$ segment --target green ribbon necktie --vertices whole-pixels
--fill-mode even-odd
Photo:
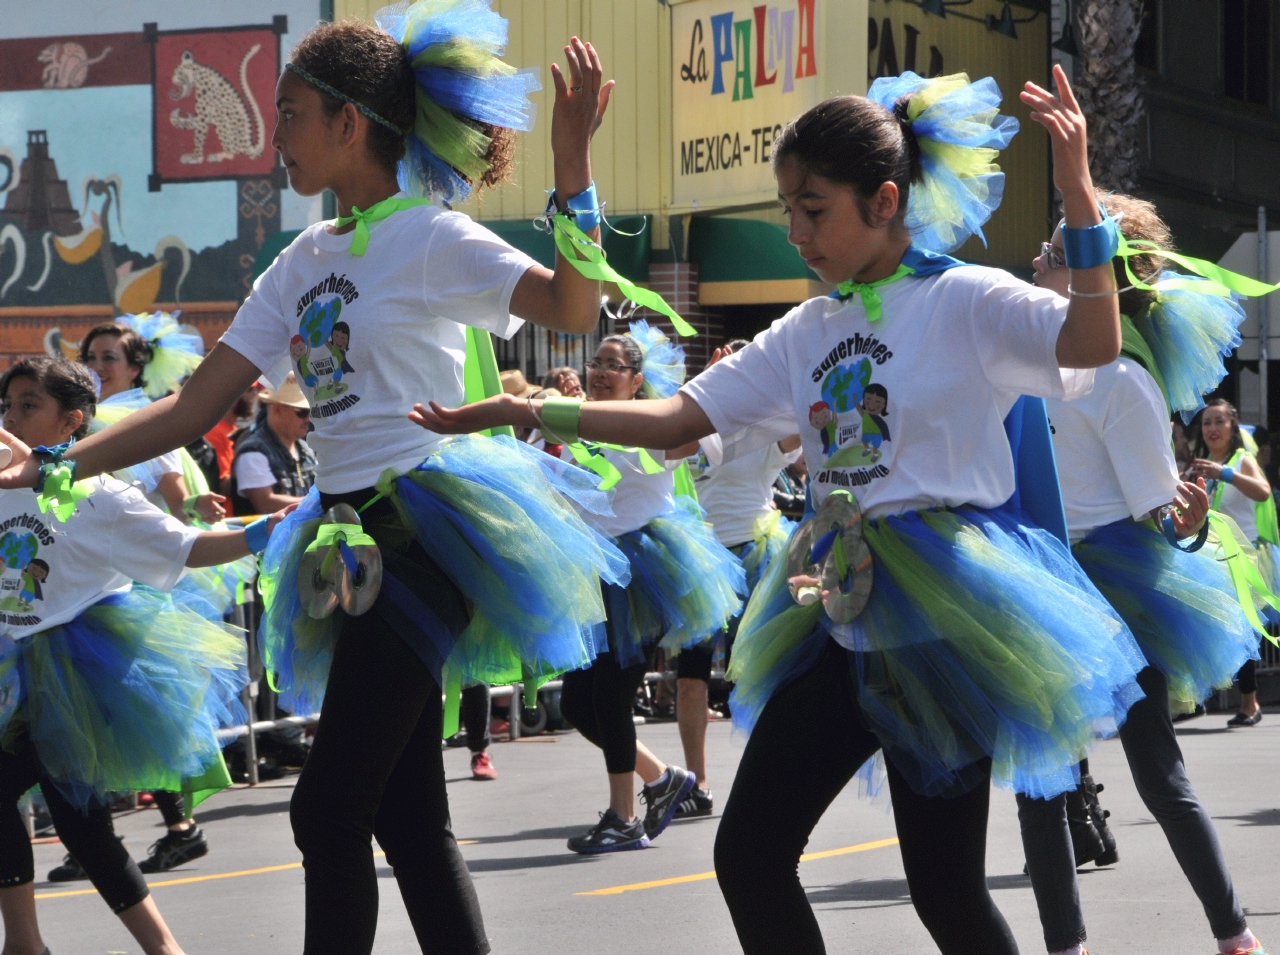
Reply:
[[[667,317],[679,335],[687,337],[696,335],[696,330],[656,293],[638,286],[622,276],[607,263],[603,247],[591,239],[565,213],[558,213],[551,218],[551,226],[556,246],[562,257],[589,280],[615,283],[625,296],[638,305],[649,308]]]
[[[664,466],[656,462],[646,449],[634,447],[630,448],[614,444],[573,442],[567,445],[577,464],[597,474],[602,480],[598,486],[598,490],[607,491],[616,486],[622,476],[620,470],[600,452],[604,450],[611,450],[624,453],[636,453],[644,474],[657,474],[665,470]]]
[[[1243,551],[1231,527],[1219,514],[1211,510],[1207,516],[1219,539],[1224,559],[1231,577],[1241,609],[1255,630],[1275,645],[1280,646],[1280,641],[1267,632],[1255,606],[1254,595],[1275,609],[1280,611],[1280,598],[1272,593],[1253,562]]]
[[[351,256],[364,256],[370,239],[369,224],[387,218],[395,213],[412,207],[431,204],[431,200],[424,198],[402,198],[392,197],[383,200],[363,211],[353,206],[349,216],[339,217],[334,221],[335,228],[341,228],[355,221],[356,227],[353,234],[350,250]]]
[[[893,275],[870,283],[859,283],[850,279],[839,284],[837,291],[843,297],[850,297],[857,292],[867,313],[868,322],[874,323],[883,317],[882,301],[877,290],[916,272],[912,267],[900,263]]]
[[[66,522],[75,512],[77,503],[90,496],[91,490],[84,481],[79,484],[73,483],[73,471],[69,466],[62,464],[46,472],[43,488],[36,498],[41,513],[52,513],[59,521]]]

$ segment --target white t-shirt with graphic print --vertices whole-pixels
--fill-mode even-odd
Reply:
[[[703,508],[719,542],[726,547],[734,547],[753,540],[755,521],[768,515],[772,509],[774,482],[783,468],[798,457],[798,453],[785,454],[775,442],[728,462],[714,463],[704,448],[700,448],[698,455],[689,459],[690,470],[694,480],[699,503]]]
[[[200,533],[150,504],[138,489],[110,477],[90,479],[91,495],[78,503],[75,513],[64,523],[40,511],[34,490],[0,490],[0,634],[19,639],[69,621],[106,596],[129,591],[134,580],[166,592],[182,577],[190,550]]]
[[[323,493],[342,493],[373,486],[387,467],[404,473],[422,462],[443,437],[412,424],[407,417],[415,402],[434,400],[452,408],[463,402],[467,324],[509,339],[523,323],[508,312],[516,282],[536,262],[466,216],[428,204],[403,210],[371,225],[369,245],[363,257],[350,255],[352,234],[331,235],[326,221],[307,228],[260,277],[222,340],[279,385],[291,369],[310,401],[315,431],[307,438],[317,457],[316,484]]]
[[[1070,540],[1077,542],[1097,527],[1130,517],[1136,520],[1172,500],[1178,480],[1167,405],[1156,381],[1143,367],[1124,357],[1096,370],[1094,389],[1086,396],[1070,402],[1051,400],[1047,405]]]
[[[1014,463],[1002,421],[1020,395],[1067,399],[1086,393],[1093,382],[1093,370],[1059,370],[1055,345],[1067,311],[1067,300],[996,269],[963,265],[925,278],[907,277],[879,288],[884,317],[872,325],[858,295],[844,301],[825,297],[808,300],[777,321],[745,348],[709,368],[681,389],[701,407],[723,438],[726,461],[800,431],[815,506],[837,487],[851,490],[868,518],[937,506],[999,507],[1015,489]]]

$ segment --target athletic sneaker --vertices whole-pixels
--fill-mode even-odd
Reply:
[[[487,751],[473,753],[471,757],[471,769],[474,779],[481,780],[492,780],[497,778],[497,773],[487,752]]]
[[[163,837],[151,845],[149,857],[139,863],[139,869],[144,873],[155,873],[164,872],[208,854],[208,846],[202,831],[197,825],[182,831],[169,831]]]
[[[69,852],[65,855],[63,863],[50,871],[46,879],[51,882],[67,882],[88,879],[87,873]]]
[[[567,841],[568,848],[581,854],[596,854],[616,851],[648,848],[650,838],[646,835],[643,823],[637,818],[627,823],[611,808],[600,814],[600,823],[581,836],[572,837]]]
[[[678,766],[670,765],[666,773],[651,785],[644,786],[640,794],[640,799],[648,806],[644,820],[644,831],[651,840],[662,833],[672,820],[679,805],[696,786],[696,778],[694,774]]]
[[[710,816],[713,810],[713,799],[710,791],[703,789],[695,785],[685,799],[681,801],[673,817],[675,819],[692,818]]]

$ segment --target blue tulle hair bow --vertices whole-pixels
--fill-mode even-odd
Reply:
[[[994,160],[1019,130],[1018,119],[998,113],[1002,97],[996,81],[989,77],[971,83],[966,73],[928,79],[909,71],[897,77],[884,77],[873,81],[867,97],[892,112],[903,97],[909,98],[906,118],[920,146],[922,179],[911,186],[906,222],[915,245],[930,252],[949,253],[960,247],[971,236],[976,235],[986,244],[982,228],[1002,201],[1005,177]]]
[[[643,356],[643,372],[644,378],[641,388],[647,398],[666,398],[675,395],[686,379],[685,354],[682,347],[674,343],[660,330],[641,318],[629,323],[629,334],[640,346]]]

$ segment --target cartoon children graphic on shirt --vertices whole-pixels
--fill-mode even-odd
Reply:
[[[348,323],[338,320],[344,303],[338,294],[312,302],[305,311],[299,325],[299,333],[291,340],[290,354],[296,364],[299,380],[313,391],[313,401],[317,402],[343,394],[350,386],[342,380],[344,375],[355,371],[346,359],[351,333]]]
[[[882,458],[882,444],[891,440],[889,429],[884,419],[887,414],[888,394],[884,386],[876,383],[871,383],[866,386],[861,403],[854,406],[862,417],[862,444],[864,453],[873,464]]]
[[[809,423],[815,430],[819,431],[822,442],[824,457],[831,454],[836,441],[836,431],[838,424],[838,417],[826,401],[817,401],[809,407]]]
[[[21,578],[21,589],[20,598],[27,603],[33,605],[35,601],[44,599],[41,584],[48,579],[50,569],[48,563],[40,559],[34,559],[26,567]]]

